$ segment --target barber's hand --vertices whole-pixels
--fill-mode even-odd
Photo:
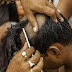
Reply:
[[[33,14],[33,13],[37,12],[47,14],[45,15],[51,16],[52,19],[56,22],[58,22],[58,20],[63,21],[63,19],[62,18],[53,4],[47,0],[21,0],[21,2],[23,6],[25,13],[28,19],[32,25],[34,32],[37,32],[38,30],[38,26],[35,18]]]
[[[6,72],[31,72],[31,70],[34,72],[40,72],[43,67],[43,59],[44,58],[40,57],[40,55],[39,51],[36,51],[36,53],[33,47],[32,47],[28,49],[27,50],[28,46],[27,48],[27,43],[25,43],[24,47],[16,54],[10,62]],[[35,64],[31,69],[29,62],[29,61]],[[26,53],[25,57],[24,54],[22,57],[22,53],[26,52],[24,53]],[[34,56],[32,58],[32,54],[35,52]]]
[[[20,0],[14,1],[16,2],[17,12],[18,10],[18,15],[24,17],[24,11],[22,6]]]

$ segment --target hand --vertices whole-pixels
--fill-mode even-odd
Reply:
[[[39,51],[36,51],[36,53],[33,47],[32,47],[28,49],[27,48],[27,43],[25,43],[24,47],[16,54],[10,62],[6,72],[31,72],[31,70],[34,72],[40,72],[43,67],[43,58],[40,57],[40,55]],[[29,62],[30,61],[36,65],[31,68]],[[24,52],[26,52],[26,57],[24,56],[22,56],[23,51]],[[35,55],[32,57],[31,57],[34,52],[35,52]]]
[[[18,15],[23,18],[24,16],[24,11],[22,6],[20,0],[14,1],[16,2],[17,12],[18,10]]]
[[[43,13],[49,16],[51,16],[51,17],[56,23],[58,20],[63,21],[63,18],[62,18],[53,4],[47,0],[21,0],[22,5],[24,9],[25,13],[33,28],[34,32],[37,32],[38,30],[38,26],[35,18],[33,14],[35,12]]]

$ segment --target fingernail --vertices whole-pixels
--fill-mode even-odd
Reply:
[[[60,13],[62,12],[58,9],[57,11]]]
[[[57,23],[58,21],[56,18],[55,22]]]
[[[61,22],[64,22],[64,20],[61,16]]]
[[[35,26],[33,29],[34,32],[37,32],[38,30]]]

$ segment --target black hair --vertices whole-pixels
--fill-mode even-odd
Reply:
[[[70,26],[66,19],[64,17],[64,22],[60,22],[56,23],[49,17],[47,17],[46,20],[45,24],[44,24],[35,37],[30,40],[31,44],[31,45],[35,47],[35,49],[40,51],[40,53],[45,54],[46,54],[46,52],[50,45],[54,43],[60,43],[64,45],[68,45],[72,40],[72,31]]]

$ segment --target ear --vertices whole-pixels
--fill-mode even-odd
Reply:
[[[55,56],[61,55],[61,52],[58,47],[54,46],[50,46],[49,48],[49,52],[53,55],[57,55]]]

